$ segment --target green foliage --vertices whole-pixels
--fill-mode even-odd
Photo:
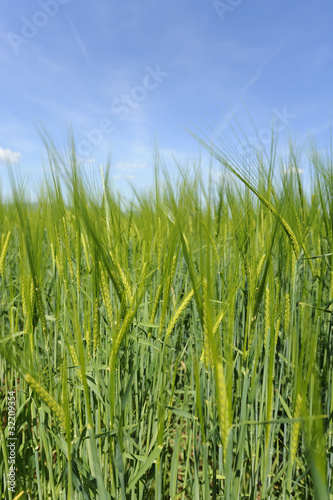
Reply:
[[[68,155],[62,159],[47,138],[51,173],[36,205],[27,202],[24,189],[13,182],[13,203],[0,202],[0,351],[2,408],[0,465],[8,472],[8,441],[7,391],[16,391],[16,494],[23,498],[180,499],[333,498],[333,354],[332,163],[314,153],[315,178],[308,193],[297,170],[297,156],[291,148],[290,160],[296,174],[276,176],[273,153],[266,164],[258,157],[258,176],[248,175],[239,158],[227,158],[213,145],[210,152],[237,178],[206,186],[197,170],[179,169],[179,180],[173,184],[165,171],[162,184],[157,167],[154,189],[145,195],[136,193],[132,203],[125,208],[111,187],[108,166],[102,178],[102,191],[92,191],[79,166],[72,138]],[[1,475],[1,493],[13,499]]]

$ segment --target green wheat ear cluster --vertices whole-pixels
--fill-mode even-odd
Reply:
[[[53,397],[46,391],[44,387],[43,387],[29,374],[25,374],[24,377],[25,380],[28,384],[48,406],[56,416],[60,422],[60,423],[65,429],[65,415],[63,410]]]
[[[11,394],[3,404],[4,417],[0,423],[0,446],[4,456],[2,482],[9,471],[8,450],[9,417],[16,414],[29,422],[18,430],[24,446],[17,446],[16,453],[20,465],[13,497],[29,490],[40,498],[129,498],[143,500],[154,495],[159,498],[296,498],[328,500],[333,487],[333,472],[330,452],[333,442],[329,419],[333,409],[332,325],[333,273],[332,241],[331,184],[320,180],[312,188],[316,196],[312,201],[297,188],[296,176],[275,178],[273,151],[267,166],[246,153],[244,174],[253,176],[254,188],[267,198],[270,211],[249,191],[227,177],[217,183],[201,176],[201,164],[192,184],[192,172],[183,170],[178,181],[157,179],[155,189],[136,193],[133,202],[121,199],[103,177],[103,193],[97,181],[95,191],[79,162],[66,173],[74,159],[58,164],[43,193],[36,193],[36,202],[26,202],[19,192],[14,203],[3,203],[0,188],[0,289],[0,387]],[[291,224],[282,226],[272,215],[271,200]],[[290,243],[294,224],[302,253],[297,261],[297,242]]]
[[[11,230],[10,232],[9,230],[3,244],[2,249],[0,256],[0,274],[3,275],[4,271],[4,267],[6,255],[8,250],[9,242],[11,234]]]

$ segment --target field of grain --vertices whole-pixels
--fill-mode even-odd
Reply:
[[[1,498],[58,499],[267,499],[290,498],[328,500],[333,498],[333,160],[313,153],[311,181],[306,189],[297,165],[297,155],[291,148],[283,174],[272,158],[253,157],[251,165],[229,160],[216,149],[212,153],[230,175],[206,184],[195,167],[180,168],[176,182],[156,167],[156,179],[149,192],[134,194],[132,202],[124,205],[114,191],[107,169],[103,176],[103,191],[93,190],[82,173],[73,148],[62,160],[49,144],[49,174],[35,204],[27,202],[23,183],[13,180],[13,201],[0,201],[0,262],[1,472]],[[10,390],[15,393],[15,489],[8,491],[10,472],[8,410]]]

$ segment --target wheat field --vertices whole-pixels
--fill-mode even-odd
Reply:
[[[1,498],[42,499],[249,499],[333,499],[333,160],[314,151],[311,157],[313,173],[307,189],[298,168],[296,153],[291,146],[283,173],[272,155],[266,159],[259,155],[244,163],[240,157],[213,145],[211,153],[231,175],[206,183],[196,166],[180,167],[176,181],[155,163],[155,181],[148,192],[134,192],[131,202],[124,204],[113,188],[108,167],[103,175],[102,189],[94,189],[84,176],[72,142],[67,155],[60,156],[52,144],[48,143],[49,166],[36,203],[30,203],[23,183],[12,177],[12,200],[0,199],[0,262],[1,472]],[[15,492],[8,489],[9,460],[8,391],[14,391],[16,404],[15,440]]]

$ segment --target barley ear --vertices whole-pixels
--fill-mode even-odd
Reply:
[[[158,307],[159,303],[160,303],[163,287],[162,283],[160,283],[158,287],[155,299],[153,306],[153,309],[150,318],[150,323],[154,323]]]
[[[171,333],[177,322],[183,311],[184,311],[194,295],[194,293],[193,288],[185,297],[175,312],[171,320],[166,333],[165,342],[167,342]]]
[[[215,368],[216,394],[217,392],[217,406],[220,424],[221,432],[221,438],[223,447],[224,455],[224,463],[226,459],[226,453],[229,435],[231,428],[230,422],[229,405],[226,383],[222,363],[220,360],[217,360]]]
[[[38,382],[29,374],[25,374],[24,377],[25,380],[31,388],[47,405],[52,411],[55,414],[63,428],[65,428],[65,415],[63,410],[57,402],[45,389],[42,385]]]
[[[213,335],[214,335],[212,330],[210,327],[210,319],[208,311],[207,312],[208,306],[208,283],[206,278],[204,278],[202,283],[203,289],[203,336],[204,344],[202,356],[203,357],[206,370],[210,367],[213,367],[214,362],[212,346]]]
[[[11,234],[11,231],[8,231],[6,238],[4,242],[0,256],[0,274],[3,275],[4,271],[4,266],[6,255],[8,250],[9,242]]]
[[[266,257],[266,254],[264,253],[261,258],[258,264],[258,265],[256,273],[257,274],[256,279],[258,280],[263,267],[264,262]]]
[[[81,383],[83,383],[83,379],[79,361],[76,351],[73,345],[71,344],[68,346],[70,355],[75,366],[77,367],[77,371],[78,377]]]

